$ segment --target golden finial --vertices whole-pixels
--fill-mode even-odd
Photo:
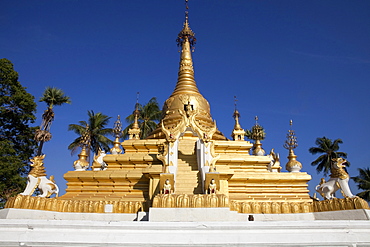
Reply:
[[[240,125],[239,121],[240,115],[240,114],[237,109],[237,103],[236,105],[237,99],[235,95],[234,98],[234,111],[233,116],[235,120],[235,123],[234,128],[231,135],[234,141],[239,141],[243,140],[244,141],[245,132]]]
[[[181,49],[180,63],[178,75],[178,79],[176,87],[172,95],[180,94],[185,93],[199,94],[199,91],[196,85],[194,78],[194,72],[191,52],[194,51],[194,47],[196,40],[194,32],[190,29],[189,25],[187,9],[185,12],[185,20],[183,28],[178,35],[177,39],[176,39],[178,47],[182,48]]]
[[[234,109],[236,112],[237,108],[237,102],[238,100],[236,96],[234,96]]]
[[[235,120],[234,130],[238,130],[242,129],[239,123],[240,114],[237,109],[237,98],[238,97],[234,96],[234,111],[233,116]]]
[[[181,48],[186,40],[189,42],[191,50],[194,51],[196,41],[195,34],[191,29],[189,25],[188,16],[188,8],[189,10],[188,4],[188,0],[185,0],[185,4],[186,8],[185,13],[185,20],[183,28],[178,35],[177,41],[177,45]]]
[[[286,165],[286,169],[290,172],[300,172],[302,165],[299,161],[296,160],[297,156],[295,155],[294,150],[298,145],[297,139],[295,135],[295,131],[292,128],[293,122],[294,121],[290,120],[290,130],[288,130],[287,139],[284,145],[282,146],[288,150],[289,150],[288,160],[289,160]]]
[[[118,114],[116,122],[114,124],[113,132],[115,135],[115,141],[112,143],[114,144],[110,151],[113,154],[118,154],[122,153],[122,150],[120,146],[120,139],[122,135],[122,124],[120,120],[120,116]]]
[[[119,116],[118,114],[117,119],[114,124],[113,133],[114,133],[116,138],[120,138],[122,134],[122,124],[120,120],[120,114]]]
[[[245,135],[246,135],[248,139],[256,141],[254,143],[253,150],[252,154],[254,155],[261,156],[265,155],[265,151],[263,150],[261,140],[264,140],[266,135],[264,128],[260,125],[258,123],[258,116],[254,116],[256,117],[254,118],[256,122],[254,126],[252,126],[251,130],[246,130]]]
[[[139,99],[139,92],[137,92],[137,97],[135,106],[135,110],[133,112],[134,118],[134,122],[132,126],[129,130],[128,132],[129,136],[129,139],[140,139],[140,129],[138,121],[140,114],[138,99]]]
[[[283,147],[289,150],[291,150],[295,149],[298,145],[297,139],[295,135],[295,131],[292,128],[293,122],[294,121],[290,120],[290,130],[288,130],[287,139],[284,144]]]
[[[236,96],[234,96],[234,112],[233,116],[235,120],[237,117],[237,120],[240,116],[240,115],[237,109],[237,101],[238,101]]]
[[[139,99],[139,92],[137,92],[137,97],[135,107],[135,109],[133,113],[134,117],[134,121],[132,129],[133,128],[139,128],[138,120],[139,114],[140,116],[139,105],[138,101]]]

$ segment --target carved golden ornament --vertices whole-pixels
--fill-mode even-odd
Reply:
[[[228,198],[226,195],[222,194],[159,194],[154,197],[153,202],[153,207],[162,208],[200,208],[221,207],[229,207]]]
[[[123,150],[121,148],[120,141],[119,141],[122,135],[122,124],[120,120],[120,116],[118,114],[117,119],[114,124],[113,133],[115,137],[115,141],[112,143],[114,144],[112,148],[110,150],[111,154],[121,154]]]
[[[164,143],[159,146],[159,153],[157,155],[157,159],[161,161],[163,165],[163,172],[167,173],[168,171],[168,166],[169,166],[167,158],[168,151],[169,147],[168,148],[168,143]]]
[[[215,143],[213,142],[209,142],[211,143],[210,150],[211,156],[213,157],[210,164],[208,164],[208,161],[206,162],[207,164],[205,165],[210,166],[211,170],[209,171],[216,171],[216,162],[221,158],[220,154],[216,154],[215,149]]]
[[[8,199],[5,208],[16,208],[29,209],[62,212],[92,213],[104,213],[105,205],[109,204],[113,204],[113,213],[136,213],[140,211],[148,211],[148,203],[144,201],[139,202],[137,201],[101,201],[79,200],[65,200],[57,198],[47,198],[18,195]]]
[[[313,212],[313,206],[311,202],[278,202],[268,201],[264,202],[258,201],[230,201],[230,209],[239,213],[252,214],[272,214],[295,213],[306,213]]]
[[[205,142],[211,141],[213,135],[217,130],[216,124],[210,118],[206,118],[209,114],[202,110],[198,110],[196,106],[198,103],[191,104],[191,102],[198,102],[197,100],[202,98],[184,94],[186,95],[180,95],[179,97],[182,103],[187,101],[187,104],[183,104],[182,107],[183,109],[178,108],[177,110],[167,110],[165,115],[160,124],[162,132],[165,134],[166,138],[169,142],[173,142],[178,139],[183,132],[185,132],[186,128],[190,127],[198,136],[201,139]],[[172,114],[176,112],[178,114]]]
[[[259,125],[257,121],[258,119],[257,115],[256,118],[255,116],[256,122],[254,126],[252,126],[251,130],[246,130],[245,135],[246,135],[248,139],[257,141],[258,140],[264,140],[266,136],[266,134],[264,128],[260,125]]]
[[[347,198],[335,198],[328,200],[319,201],[315,201],[313,202],[313,206],[314,212],[333,211],[344,210],[365,209],[370,209],[368,204],[365,200],[357,196],[353,198],[345,197]]]
[[[343,158],[335,158],[333,159],[332,160],[333,164],[331,166],[331,172],[330,177],[332,178],[336,178],[345,179],[349,177],[348,173],[342,168],[347,167],[343,164],[347,163],[347,160]]]
[[[44,165],[43,161],[45,157],[45,155],[40,155],[42,156],[36,156],[31,159],[30,158],[31,164],[30,166],[32,167],[30,173],[29,171],[29,175],[31,175],[37,178],[38,177],[46,176],[45,166],[44,168],[43,163]]]

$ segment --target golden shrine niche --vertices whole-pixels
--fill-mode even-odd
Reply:
[[[133,126],[129,133],[131,138],[120,143],[117,136],[110,154],[98,155],[94,161],[93,170],[86,170],[80,164],[85,162],[87,153],[83,150],[75,164],[75,170],[67,172],[64,177],[67,181],[66,194],[56,198],[33,197],[28,195],[19,195],[8,200],[6,207],[22,208],[65,212],[106,213],[108,205],[111,213],[136,213],[140,211],[148,211],[150,207],[170,207],[174,208],[189,207],[198,208],[227,207],[240,213],[277,213],[303,213],[336,210],[368,208],[368,204],[358,197],[322,201],[318,202],[309,197],[308,183],[312,176],[300,170],[303,166],[297,160],[293,150],[296,146],[293,130],[289,132],[290,138],[286,145],[289,150],[287,168],[288,172],[281,172],[279,156],[272,151],[266,156],[259,139],[254,144],[244,140],[244,132],[239,122],[239,112],[234,112],[235,124],[232,133],[232,140],[227,139],[217,128],[216,122],[212,119],[209,102],[200,94],[195,82],[191,50],[195,42],[194,32],[190,29],[187,14],[185,22],[177,40],[181,48],[181,52],[177,83],[172,95],[164,102],[162,119],[155,130],[145,139],[139,139],[140,131],[137,124],[137,116]]]

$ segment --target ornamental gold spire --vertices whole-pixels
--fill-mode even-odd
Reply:
[[[134,117],[134,122],[132,126],[129,130],[128,132],[129,136],[129,139],[140,139],[140,128],[138,123],[138,119],[140,114],[139,107],[138,99],[139,95],[139,91],[137,94],[137,98],[135,106],[135,109],[133,113]]]
[[[120,141],[119,141],[122,135],[122,124],[120,120],[120,116],[118,114],[116,122],[114,124],[113,132],[115,137],[115,141],[113,142],[114,146],[110,149],[111,154],[118,154],[122,153],[122,150],[120,146]]]
[[[295,155],[294,150],[298,145],[297,139],[295,135],[295,131],[292,128],[293,122],[294,121],[290,120],[290,130],[288,130],[287,139],[284,144],[283,147],[289,150],[288,160],[289,160],[286,165],[286,169],[290,172],[300,172],[302,165],[299,161],[296,160],[297,156]]]
[[[234,128],[231,135],[234,141],[239,141],[244,140],[245,131],[244,130],[241,126],[239,122],[240,114],[237,109],[236,105],[237,99],[235,95],[234,98],[234,112],[233,116],[235,120],[235,123]]]
[[[186,2],[185,21],[182,29],[178,35],[177,40],[177,44],[181,49],[180,63],[179,64],[178,79],[176,87],[172,95],[180,94],[183,93],[187,93],[200,94],[195,82],[194,77],[194,73],[192,57],[191,52],[194,51],[194,47],[196,42],[195,33],[191,29],[189,25],[188,10],[187,0]]]
[[[192,53],[196,40],[194,32],[190,29],[189,21],[187,0],[186,1],[185,21],[182,29],[179,33],[177,39],[177,44],[181,49],[180,62],[179,64],[178,79],[174,90],[170,97],[166,100],[162,110],[163,114],[162,119],[156,130],[149,134],[148,139],[158,139],[165,138],[172,142],[179,138],[181,134],[187,129],[192,129],[195,134],[205,142],[213,139],[218,140],[227,140],[219,130],[217,129],[216,124],[213,120],[210,113],[210,107],[208,102],[200,93],[197,87],[194,77],[194,73],[192,57]]]
[[[262,146],[261,140],[264,140],[266,135],[264,128],[260,125],[258,123],[258,116],[255,116],[255,125],[250,129],[252,130],[247,130],[245,133],[248,139],[253,140],[255,141],[253,146],[252,153],[254,155],[261,156],[265,155],[265,152]]]

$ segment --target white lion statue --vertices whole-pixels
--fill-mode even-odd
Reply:
[[[332,158],[331,172],[330,179],[326,182],[324,178],[321,179],[321,183],[320,184],[316,186],[316,191],[320,193],[324,199],[330,199],[335,198],[335,192],[340,189],[345,197],[349,197],[351,198],[355,197],[352,193],[348,184],[349,180],[349,176],[348,174],[344,169],[347,160],[342,158],[334,158],[333,160]]]
[[[36,156],[32,159],[30,159],[32,168],[27,178],[28,178],[26,189],[24,190],[25,191],[19,194],[24,195],[32,195],[37,187],[41,191],[41,195],[38,196],[40,197],[49,197],[53,194],[55,193],[57,198],[59,192],[59,188],[58,187],[54,181],[54,177],[50,175],[50,179],[47,179],[45,169],[43,165],[43,159],[45,158],[45,154],[41,156]]]

